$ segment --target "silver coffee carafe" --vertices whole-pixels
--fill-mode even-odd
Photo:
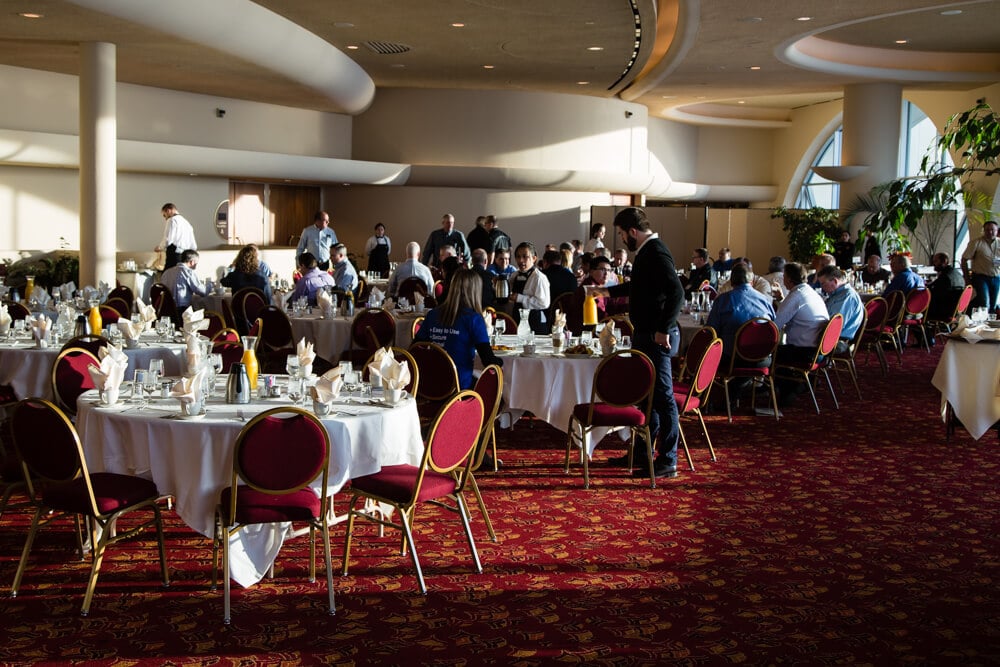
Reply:
[[[251,388],[245,364],[237,362],[231,365],[229,372],[229,377],[227,382],[226,397],[227,404],[248,404],[251,400]]]

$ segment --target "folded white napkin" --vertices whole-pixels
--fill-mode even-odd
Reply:
[[[74,281],[70,281],[59,286],[59,290],[62,301],[73,299],[72,298],[77,289]]]
[[[3,304],[0,304],[0,327],[8,328],[11,325],[12,321],[7,305]]]
[[[186,362],[186,367],[189,375],[196,369],[200,368],[203,350],[200,337],[195,333],[185,334],[186,350],[185,354]]]
[[[617,339],[614,335],[614,330],[612,324],[606,324],[599,334],[599,341],[603,353],[608,354],[615,349],[613,348],[617,342]]]
[[[333,301],[332,296],[324,289],[316,291],[316,296],[317,306],[324,315],[329,315],[333,308]]]
[[[208,328],[209,324],[208,320],[204,319],[204,309],[194,310],[190,305],[182,314],[183,331],[187,334],[197,334],[197,332]]]
[[[311,374],[311,367],[316,355],[314,351],[313,343],[307,342],[304,338],[299,340],[296,347],[296,352],[299,362],[300,367],[304,376]]]
[[[143,331],[145,330],[146,324],[145,322],[133,322],[127,319],[122,318],[117,321],[117,326],[127,340],[138,340]]]
[[[553,317],[553,328],[560,330],[564,330],[566,325],[566,314],[557,308]]]
[[[382,309],[388,311],[392,311],[396,306],[392,298],[387,296],[382,302]]]
[[[493,315],[490,311],[484,310],[482,314],[488,335],[492,337],[494,327],[493,324]]]
[[[128,357],[116,346],[106,346],[101,348],[99,352],[100,362],[100,367],[88,366],[88,370],[97,390],[102,391],[109,389],[117,389],[123,381],[128,364]]]
[[[108,295],[111,290],[110,286],[104,281],[99,281],[97,292],[98,290],[100,300],[102,303],[107,300]]]
[[[343,380],[340,367],[334,367],[325,373],[319,378],[314,386],[310,387],[310,393],[313,399],[320,403],[327,403],[338,398],[343,384]]]
[[[173,384],[171,391],[171,397],[178,399],[182,406],[188,406],[201,403],[202,399],[202,382],[205,371],[201,370],[191,377],[183,377]]]
[[[381,385],[385,389],[404,389],[409,383],[411,378],[408,363],[396,361],[390,348],[379,348],[368,365],[370,381],[373,386]]]
[[[99,290],[94,287],[90,285],[85,285],[82,289],[84,299],[88,302],[96,299],[100,302],[99,294]]]
[[[416,291],[413,296],[414,300],[414,303],[418,310],[422,310],[424,306],[424,295]]]
[[[43,289],[37,289],[32,292],[32,299],[37,302],[39,308],[43,308],[47,306],[51,300],[51,298],[47,291]]]
[[[154,323],[157,318],[155,309],[152,305],[148,305],[143,302],[141,298],[136,298],[136,312],[139,314],[142,321],[148,324]]]
[[[370,300],[377,304],[381,304],[385,298],[385,294],[381,290],[376,287],[373,287],[369,295]]]
[[[44,314],[41,314],[30,320],[34,338],[42,344],[46,343],[48,338],[48,334],[51,328],[52,323],[49,317]]]

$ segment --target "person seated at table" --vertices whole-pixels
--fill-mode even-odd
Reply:
[[[550,288],[550,298],[553,302],[561,294],[574,292],[578,287],[576,277],[568,268],[563,265],[563,257],[559,250],[547,250],[542,256],[542,271],[549,280]]]
[[[707,281],[712,288],[718,289],[718,275],[713,268],[708,249],[706,248],[697,248],[692,251],[691,262],[694,267],[689,273],[687,277],[681,278],[682,282],[685,286],[685,298],[690,299],[693,292],[700,290],[702,285]]]
[[[755,290],[768,297],[772,297],[772,288],[770,282],[762,276],[758,276],[753,273],[753,267],[752,263],[748,257],[738,257],[733,266],[737,264],[742,264],[746,267],[748,283]],[[720,294],[728,291],[732,289],[731,279],[720,285],[718,290]]]
[[[785,288],[783,279],[785,263],[787,263],[785,258],[781,256],[775,256],[770,258],[768,266],[768,272],[764,277],[771,285],[771,296],[780,301],[787,295],[787,288]]]
[[[917,272],[912,270],[911,260],[909,256],[897,253],[893,255],[890,260],[890,266],[893,276],[891,281],[882,294],[883,298],[896,291],[900,291],[906,294],[913,289],[917,287],[924,287],[925,284],[923,279]]]
[[[344,291],[353,293],[356,297],[360,296],[357,292],[359,284],[359,280],[357,272],[353,265],[348,258],[348,250],[344,244],[338,243],[332,248],[331,255],[333,278],[337,288]]]
[[[272,293],[269,281],[259,272],[259,260],[257,248],[253,244],[248,244],[239,250],[233,265],[233,270],[226,274],[220,281],[223,286],[231,288],[234,293],[243,287],[255,287],[264,293],[266,304],[272,304]]]
[[[889,271],[881,267],[881,256],[873,254],[867,257],[866,263],[861,272],[861,279],[864,284],[874,285],[880,282],[885,283],[889,281],[890,275]]]
[[[550,333],[551,325],[547,317],[547,310],[551,303],[549,281],[543,272],[536,267],[537,255],[533,244],[529,242],[521,242],[515,250],[515,261],[519,271],[509,277],[512,310],[511,314],[516,322],[520,324],[521,310],[529,310],[529,323],[533,333],[545,335]]]
[[[630,277],[633,266],[629,258],[627,249],[623,248],[618,248],[614,253],[612,267],[616,275],[620,277],[620,281],[627,281]]]
[[[855,249],[855,243],[850,240],[850,231],[845,229],[841,233],[840,240],[834,243],[834,255],[837,266],[845,271],[853,268],[853,261]]]
[[[962,271],[952,264],[950,256],[946,253],[935,253],[932,258],[932,265],[937,275],[928,286],[932,296],[927,313],[927,320],[948,322],[954,313],[960,297],[965,287],[965,281]],[[932,343],[934,339],[929,339]]]
[[[298,265],[301,277],[296,283],[294,288],[287,299],[287,303],[291,303],[304,296],[310,305],[316,305],[316,294],[318,290],[328,287],[336,288],[336,284],[333,278],[328,272],[320,270],[315,256],[310,253],[306,252],[300,255],[298,259]]]
[[[726,247],[722,247],[718,252],[717,259],[713,264],[713,269],[716,273],[720,273],[730,271],[735,262],[732,258],[730,248]]]
[[[484,309],[495,306],[495,291],[493,285],[493,276],[488,272],[487,268],[489,264],[489,257],[485,249],[477,248],[471,252],[471,268],[480,278],[482,285],[481,295],[482,305]]]
[[[785,342],[778,347],[776,354],[776,364],[804,362],[813,358],[820,337],[829,317],[824,300],[806,283],[806,270],[802,264],[793,262],[786,264],[784,276],[785,286],[789,293],[776,310],[775,323],[785,334]],[[779,406],[787,407],[792,403],[797,395],[807,389],[803,383],[778,375],[776,379],[776,387],[779,393]]]
[[[567,328],[575,334],[579,334],[583,329],[583,313],[587,286],[597,286],[608,287],[607,276],[611,271],[611,262],[609,258],[602,256],[595,256],[590,261],[590,270],[589,274],[574,292],[566,314]],[[603,321],[607,316],[628,313],[628,297],[613,297],[594,296],[597,308],[597,322]]]
[[[819,280],[826,299],[826,306],[830,318],[839,312],[843,317],[843,325],[839,340],[834,352],[839,353],[846,352],[864,319],[864,306],[859,295],[848,282],[845,272],[836,266],[826,266],[819,273]]]
[[[407,258],[404,262],[400,263],[390,277],[387,286],[388,295],[395,299],[400,285],[404,280],[413,277],[424,283],[425,290],[428,294],[434,282],[433,277],[429,268],[419,260],[421,249],[417,242],[409,242],[406,246],[406,254]]]
[[[836,260],[834,256],[825,252],[824,254],[815,255],[812,261],[812,266],[813,272],[808,275],[807,280],[808,285],[815,290],[821,290],[821,285],[819,279],[819,273],[824,267],[836,265]]]
[[[473,270],[460,268],[455,272],[448,290],[448,295],[442,303],[428,312],[413,341],[430,341],[443,347],[455,363],[461,389],[471,389],[474,384],[473,369],[477,352],[484,365],[495,364],[502,366],[502,361],[493,352],[482,313],[481,292],[482,288],[480,278]]]
[[[494,258],[493,262],[487,269],[493,276],[507,278],[518,270],[510,264],[510,251],[505,250],[501,250],[494,253]]]
[[[182,311],[191,305],[193,295],[206,296],[208,291],[205,285],[199,278],[195,272],[199,259],[199,253],[195,250],[186,250],[181,253],[179,262],[174,266],[169,268],[162,273],[160,280],[172,293],[178,312]]]

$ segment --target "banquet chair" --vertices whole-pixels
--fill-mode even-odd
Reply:
[[[574,292],[566,292],[553,299],[547,314],[548,321],[554,321],[555,313],[558,309],[563,315],[567,314],[572,307]]]
[[[411,396],[415,396],[419,383],[419,370],[416,362],[412,355],[404,348],[392,346],[390,349],[394,358],[398,362],[406,361],[410,374],[410,381],[404,388]],[[374,352],[365,362],[362,371],[362,378],[365,382],[369,381],[370,373],[368,366],[374,361]]]
[[[268,305],[264,294],[260,289],[253,287],[244,287],[234,293],[232,299],[232,307],[236,330],[242,335],[247,335],[250,326],[260,315],[264,308]]]
[[[226,327],[220,330],[209,339],[214,343],[219,342],[238,342],[242,339],[239,334],[235,329]]]
[[[723,386],[728,420],[732,422],[731,398],[729,391],[729,383],[736,378],[746,378],[751,380],[751,409],[755,404],[755,396],[758,381],[765,382],[769,387],[775,419],[780,419],[772,370],[773,356],[780,340],[780,332],[774,322],[768,318],[757,317],[744,322],[737,331],[734,337],[734,348],[731,352],[728,366],[717,371],[715,381]],[[762,366],[758,364],[769,362]]]
[[[858,345],[858,349],[867,351],[869,355],[874,352],[879,362],[883,377],[887,375],[888,368],[881,340],[883,329],[888,312],[888,303],[883,297],[876,297],[865,303],[865,308],[867,320],[863,333]]]
[[[397,302],[399,298],[406,298],[412,305],[414,302],[414,295],[418,293],[422,296],[426,297],[428,293],[428,286],[419,278],[412,276],[403,280],[397,288]]]
[[[637,350],[620,350],[602,360],[595,371],[592,384],[590,402],[574,405],[568,422],[564,470],[568,474],[570,470],[570,461],[574,444],[580,447],[580,457],[583,468],[585,490],[590,488],[589,468],[588,439],[595,428],[628,428],[630,435],[628,442],[628,471],[632,469],[636,439],[641,436],[646,445],[645,457],[648,465],[650,477],[650,487],[655,488],[653,444],[649,429],[656,375],[652,361],[643,353]]]
[[[115,324],[123,317],[116,308],[106,303],[98,305],[98,311],[104,326],[111,324]]]
[[[79,436],[69,419],[58,407],[43,399],[29,398],[20,402],[11,417],[15,448],[22,463],[30,500],[35,510],[11,590],[12,598],[17,595],[34,539],[40,527],[63,515],[73,515],[79,555],[83,557],[80,519],[84,517],[89,533],[92,563],[90,575],[80,614],[88,616],[106,547],[132,537],[149,527],[156,529],[163,586],[169,586],[161,516],[157,502],[160,496],[154,482],[136,476],[106,472],[90,473]],[[137,525],[130,525],[124,530],[119,518],[135,510],[149,510],[153,516]]]
[[[709,326],[703,326],[695,332],[682,357],[678,355],[680,365],[674,377],[673,385],[675,390],[679,387],[683,389],[687,389],[694,373],[695,373],[705,351],[712,342],[718,337],[714,328]]]
[[[902,346],[900,334],[900,330],[902,319],[905,314],[905,294],[901,291],[893,291],[886,298],[887,304],[887,313],[882,327],[880,331],[880,341],[892,347],[896,353],[899,365],[902,366]]]
[[[675,385],[674,390],[674,399],[677,405],[678,413],[678,427],[679,435],[691,471],[695,469],[690,451],[684,431],[682,421],[685,416],[692,413],[696,415],[706,439],[712,462],[717,460],[703,416],[701,406],[705,405],[722,356],[722,342],[721,338],[715,338],[703,350],[701,357],[693,371],[692,380],[690,386],[680,390]]]
[[[964,314],[971,302],[973,295],[973,287],[970,285],[966,285],[957,301],[955,309],[951,316],[946,320],[928,320],[927,325],[935,332],[951,332],[953,327],[957,325],[959,315]]]
[[[804,382],[809,391],[817,414],[821,414],[812,381],[821,371],[825,379],[836,409],[840,407],[827,369],[831,364],[829,358],[838,343],[843,324],[843,316],[839,313],[833,315],[822,330],[819,340],[811,357],[801,362],[787,361],[783,363],[776,362],[775,367],[788,371],[790,378],[800,382]]]
[[[130,314],[132,305],[135,303],[135,296],[133,290],[126,285],[118,285],[108,293],[107,300],[109,302],[113,299],[117,298],[122,300],[128,305]]]
[[[847,346],[847,349],[842,352],[833,352],[830,356],[830,360],[833,368],[837,375],[839,385],[843,388],[840,379],[840,369],[842,366],[847,369],[856,390],[859,400],[863,400],[862,393],[858,382],[855,358],[868,326],[869,314],[869,310],[865,308],[862,315],[862,320],[854,336]]]
[[[497,543],[497,538],[479,487],[474,475],[482,466],[488,449],[492,449],[493,471],[497,472],[497,452],[494,428],[503,390],[503,374],[501,368],[495,364],[489,364],[481,373],[473,389],[483,402],[483,418],[476,448],[472,455],[472,464],[468,471],[468,482],[472,489],[491,540]]]
[[[368,284],[367,279],[358,276],[358,284],[354,291],[356,301],[359,303],[366,303],[371,292],[372,286]]]
[[[285,312],[275,306],[266,306],[259,313],[255,321],[260,323],[256,351],[258,355],[262,373],[280,374],[285,373],[286,359],[288,355],[296,354],[296,345],[290,320]]]
[[[181,318],[181,314],[178,310],[171,290],[165,285],[161,283],[154,283],[150,288],[150,296],[151,304],[154,308],[158,318],[166,316],[171,318],[175,325],[180,327],[182,323]]]
[[[89,367],[100,367],[100,362],[96,356],[83,348],[71,347],[61,350],[52,366],[51,375],[52,393],[56,404],[60,409],[72,417],[76,415],[78,397],[85,392],[96,387],[88,371]]]
[[[279,522],[308,523],[309,546],[309,582],[316,582],[315,538],[318,530],[323,542],[328,594],[328,613],[333,615],[335,610],[329,530],[326,518],[328,505],[328,472],[330,453],[330,440],[327,430],[316,416],[302,408],[282,407],[267,410],[257,415],[241,429],[234,447],[231,484],[221,491],[216,512],[216,529],[213,541],[213,562],[212,589],[217,589],[219,547],[221,542],[224,597],[224,624],[230,624],[230,539],[247,526]],[[318,479],[318,490],[313,485]]]
[[[457,369],[454,362],[443,347],[431,342],[413,342],[408,349],[417,366],[421,380],[416,395],[418,412],[422,428],[430,424],[434,419],[443,405],[460,391]]]
[[[222,331],[227,328],[227,326],[223,315],[216,311],[205,309],[203,315],[205,320],[209,322],[208,327],[200,333],[211,340]]]
[[[408,548],[415,568],[420,592],[426,594],[427,590],[414,541],[411,528],[418,503],[429,502],[459,514],[477,573],[482,573],[482,567],[471,530],[468,505],[464,496],[464,488],[471,478],[472,454],[480,435],[484,409],[482,401],[474,391],[463,391],[447,402],[436,417],[425,443],[424,453],[418,465],[405,464],[385,466],[378,472],[351,480],[342,574],[347,575],[356,518],[372,521],[382,527],[395,527],[403,532],[403,552]],[[370,500],[391,505],[398,514],[398,524],[380,513],[371,513],[358,506],[358,500]],[[453,505],[445,503],[445,499],[452,501]]]
[[[904,312],[900,322],[901,334],[900,344],[908,337],[910,331],[915,328],[919,333],[926,351],[930,353],[930,346],[925,328],[927,311],[930,305],[932,296],[930,290],[925,287],[916,287],[908,292],[905,299]]]
[[[417,334],[424,321],[424,316],[415,317],[411,326],[411,340],[416,337]]]
[[[226,328],[230,328],[238,331],[236,324],[236,320],[232,306],[231,299],[222,298],[221,303],[222,314]]]
[[[96,357],[100,359],[100,349],[110,345],[110,340],[102,335],[94,334],[84,334],[70,339],[61,347],[60,352],[72,348],[82,348],[86,350]]]
[[[113,308],[119,317],[130,318],[132,313],[132,308],[131,303],[120,297],[109,297],[103,306]]]
[[[351,347],[346,357],[341,360],[349,360],[356,364],[361,364],[375,353],[376,349],[393,346],[395,342],[396,321],[388,311],[377,309],[365,309],[357,313],[351,323]]]
[[[31,316],[30,310],[24,305],[18,302],[8,303],[8,313],[10,316],[12,321],[19,320],[28,320]]]

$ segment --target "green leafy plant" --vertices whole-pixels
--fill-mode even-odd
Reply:
[[[772,212],[771,218],[783,218],[783,228],[788,235],[791,260],[809,264],[814,256],[832,251],[834,242],[838,239],[843,229],[840,223],[837,211],[816,207],[805,210],[780,207]]]
[[[925,251],[933,252],[934,246],[944,234],[941,212],[962,202],[972,220],[988,220],[993,215],[989,208],[992,201],[975,187],[979,179],[1000,174],[1000,117],[983,99],[971,109],[950,117],[941,136],[923,159],[917,176],[898,179],[875,187],[866,195],[858,198],[848,210],[848,216],[865,215],[860,229],[867,234],[874,234],[889,251],[910,249],[910,238],[916,238]],[[955,158],[955,166],[946,165],[940,157],[945,150],[951,151]],[[925,239],[921,239],[919,231],[923,220]]]
[[[23,289],[28,275],[34,275],[36,286],[48,288],[72,281],[79,284],[79,258],[77,252],[61,250],[22,260],[7,265],[6,282],[10,286]]]

